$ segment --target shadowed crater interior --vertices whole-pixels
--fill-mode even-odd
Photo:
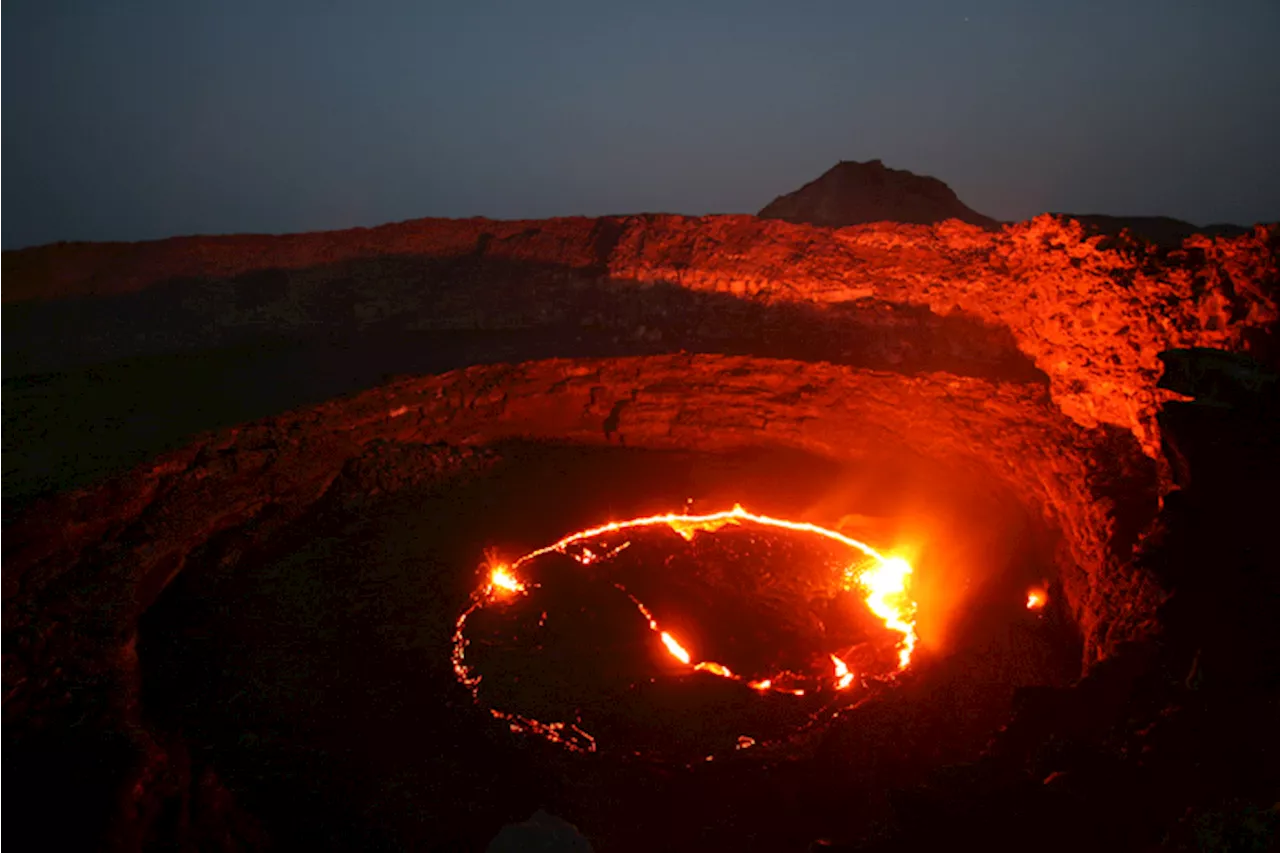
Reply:
[[[604,849],[644,848],[654,814],[692,834],[712,824],[724,839],[768,839],[790,846],[885,813],[885,784],[906,784],[944,763],[972,758],[1007,716],[1016,687],[1064,684],[1079,672],[1080,643],[1051,586],[1050,605],[1036,614],[1025,609],[1026,586],[1052,580],[1054,535],[1007,494],[905,454],[853,465],[799,452],[760,449],[720,454],[505,443],[478,469],[438,483],[350,500],[334,493],[249,554],[236,553],[232,536],[216,537],[200,550],[142,619],[139,643],[144,703],[153,725],[189,741],[194,763],[211,766],[273,835],[316,845],[480,846],[503,825],[543,806],[565,812]],[[451,629],[495,555],[516,557],[593,524],[683,508],[721,509],[737,501],[757,512],[830,525],[879,548],[912,547],[923,644],[909,669],[880,690],[859,689],[843,711],[775,749],[720,749],[748,732],[790,731],[833,697],[760,696],[741,684],[679,667],[654,641],[632,601],[611,584],[591,584],[580,563],[554,552],[530,579],[550,593],[488,626],[502,641],[482,668],[491,680],[478,704],[453,672]],[[691,648],[750,673],[776,666],[806,671],[825,642],[872,670],[894,639],[854,606],[842,610],[821,577],[837,558],[829,544],[742,527],[686,540],[669,531],[640,537],[614,576]],[[515,732],[485,709],[499,695],[525,708],[594,715],[601,751],[587,756]],[[556,639],[543,638],[541,662],[528,659],[540,642],[519,643],[545,610]],[[743,800],[773,803],[756,821],[743,822]],[[803,563],[812,570],[770,580],[780,566]]]

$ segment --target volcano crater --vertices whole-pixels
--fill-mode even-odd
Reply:
[[[788,825],[839,833],[847,818],[849,789],[866,794],[858,813],[869,821],[889,807],[876,779],[918,780],[942,762],[972,759],[1007,717],[1018,687],[1067,684],[1079,670],[1081,639],[1055,578],[1051,612],[1030,614],[1023,605],[1026,585],[1054,576],[1057,534],[1022,506],[1008,488],[968,477],[901,449],[881,447],[871,460],[838,459],[795,449],[751,447],[717,452],[499,441],[469,455],[443,445],[417,458],[422,479],[391,444],[369,447],[307,511],[258,542],[231,531],[198,550],[143,618],[138,645],[144,704],[158,729],[179,737],[283,837],[408,846],[429,843],[422,826],[472,844],[534,807],[561,808],[594,837],[628,844],[615,828],[641,825],[657,809],[690,830],[748,797],[771,795],[790,803],[786,821],[764,816],[752,832],[786,834]],[[914,543],[922,634],[946,649],[925,645],[902,674],[842,693],[816,656],[876,637],[880,647],[855,660],[895,671],[897,638],[854,608],[843,626],[832,616],[828,569],[840,566],[846,549],[740,526],[683,537],[668,528],[650,547],[696,558],[697,575],[638,559],[587,595],[560,587],[547,616],[575,616],[560,648],[574,664],[567,687],[521,657],[524,675],[486,663],[477,704],[451,666],[452,625],[497,553],[527,553],[575,528],[687,506],[720,507],[731,498],[786,518],[818,518],[862,537]],[[683,666],[663,649],[615,580],[625,585],[688,648],[741,666],[809,668],[810,697],[769,693]],[[556,719],[566,696],[592,721],[568,719],[600,743],[596,754],[575,752],[488,712],[498,697],[524,703],[522,717]],[[579,579],[588,567],[557,551],[546,566],[522,580],[551,586],[550,574]],[[766,574],[800,554],[829,560],[783,582]],[[537,645],[505,625],[497,652],[527,654]],[[384,469],[378,457],[394,459],[402,482],[369,488]],[[609,661],[611,631],[625,648],[622,667]],[[740,600],[735,608],[713,600],[732,589]],[[541,606],[526,613],[522,629],[536,627]],[[540,499],[549,480],[557,482],[556,501]],[[772,612],[758,635],[750,630],[763,611]],[[465,456],[465,464],[440,466],[441,457]],[[940,606],[948,589],[957,606]]]

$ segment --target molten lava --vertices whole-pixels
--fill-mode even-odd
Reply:
[[[916,642],[914,623],[915,606],[906,592],[913,567],[900,557],[886,559],[880,557],[873,568],[861,574],[854,582],[866,589],[868,593],[866,600],[870,609],[883,620],[887,627],[904,634],[899,654],[900,668],[905,668],[909,662]]]
[[[671,655],[684,664],[689,664],[691,661],[691,656],[688,651],[684,648],[668,633],[664,631],[660,635],[662,641]],[[705,667],[705,664],[700,663],[698,667]],[[720,669],[724,668],[717,665]]]
[[[843,690],[849,687],[852,683],[855,675],[850,671],[848,665],[833,653],[830,657],[834,665],[836,678],[836,683],[837,689]]]
[[[526,591],[526,585],[515,577],[507,566],[498,565],[491,570],[489,580],[491,593],[502,594],[519,593]]]
[[[525,579],[533,561],[547,554],[560,554],[591,570],[598,579],[601,566],[631,546],[633,538],[624,538],[629,531],[666,527],[691,544],[700,535],[712,535],[731,526],[749,525],[815,535],[849,549],[856,553],[827,583],[832,593],[855,595],[892,635],[897,635],[894,652],[896,669],[879,679],[891,678],[909,665],[917,640],[915,629],[915,604],[908,593],[913,569],[904,558],[884,556],[869,545],[820,526],[754,514],[737,505],[731,510],[702,515],[665,514],[609,523],[572,534],[509,563],[494,563],[468,609],[457,620],[454,637],[453,666],[459,680],[470,688],[477,699],[481,677],[466,660],[469,642],[465,635],[468,619],[484,608],[507,606],[542,585]],[[831,690],[847,692],[858,683],[858,676],[875,681],[878,673],[864,671],[861,663],[857,675],[843,653],[823,652],[830,665],[826,676],[783,669],[741,675],[722,662],[698,659],[695,648],[684,644],[663,626],[657,614],[616,580],[611,585],[626,596],[672,660],[692,671],[739,683],[761,695],[802,697]],[[597,743],[577,723],[543,723],[529,716],[490,709],[495,717],[505,720],[513,731],[534,733],[574,749],[594,751]],[[543,611],[537,627],[544,627],[548,615]]]

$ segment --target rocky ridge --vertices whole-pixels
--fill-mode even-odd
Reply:
[[[421,220],[369,229],[306,235],[181,238],[153,243],[56,245],[4,254],[5,302],[32,306],[36,300],[115,297],[164,285],[188,294],[187,300],[256,271],[269,270],[279,279],[259,304],[234,321],[255,328],[288,328],[313,322],[308,303],[350,289],[361,265],[413,257],[486,264],[520,264],[579,289],[667,285],[767,304],[914,306],[941,316],[965,316],[1010,333],[1016,345],[1048,378],[1051,396],[1063,413],[1082,426],[1113,425],[1131,431],[1151,458],[1159,457],[1158,407],[1172,395],[1157,388],[1161,350],[1197,346],[1250,352],[1265,362],[1274,362],[1280,226],[1266,226],[1235,238],[1190,237],[1177,250],[1117,248],[1101,236],[1089,237],[1077,223],[1045,216],[990,232],[954,220],[931,226],[880,223],[833,230],[741,216],[637,216],[621,218],[502,222],[483,220]],[[411,299],[379,302],[367,294],[346,310],[384,319],[396,316]],[[425,296],[413,309],[436,317],[443,306]],[[206,310],[208,323],[229,322],[216,300]],[[346,263],[344,274],[315,276],[311,270],[331,270]]]
[[[1094,657],[1146,629],[1160,592],[1140,576],[1119,574],[1135,541],[1121,532],[1130,517],[1150,519],[1155,510],[1154,470],[1140,455],[1107,448],[1109,439],[1064,419],[1035,386],[1014,386],[949,376],[906,377],[839,367],[738,357],[673,355],[631,359],[567,360],[476,368],[396,383],[347,399],[211,435],[117,480],[56,498],[6,532],[5,623],[19,634],[45,637],[63,622],[52,602],[78,574],[116,577],[122,632],[180,570],[190,553],[219,532],[237,528],[269,530],[327,494],[338,475],[372,465],[353,461],[386,443],[411,449],[434,445],[478,448],[511,437],[593,443],[625,442],[630,447],[719,451],[764,445],[790,447],[846,460],[905,449],[1000,485],[1064,533],[1063,580]],[[404,451],[397,457],[401,480],[423,469],[427,481],[449,472],[432,454]],[[1121,504],[1107,496],[1107,485],[1116,478],[1147,485]],[[9,663],[17,665],[39,648],[24,643]],[[8,683],[23,682],[23,672],[6,672]],[[20,668],[41,671],[32,660]]]
[[[1176,576],[1139,552],[1156,512],[1161,403],[1173,395],[1157,388],[1163,350],[1210,345],[1274,361],[1278,227],[1230,239],[1190,238],[1174,251],[1116,246],[1048,216],[992,233],[954,221],[934,226],[874,225],[834,230],[740,217],[630,217],[517,223],[422,221],[363,231],[289,237],[192,238],[129,246],[62,246],[5,254],[6,299],[74,297],[96,310],[136,293],[171,288],[198,319],[279,329],[310,324],[321,296],[373,284],[342,309],[355,317],[403,315],[410,301],[377,296],[387,264],[423,257],[440,262],[445,275],[514,276],[507,286],[533,295],[513,316],[522,324],[546,308],[549,281],[566,292],[675,288],[755,305],[804,306],[832,315],[851,306],[909,307],[1003,331],[1049,382],[767,358],[681,354],[488,366],[396,382],[362,394],[207,435],[116,479],[45,501],[7,528],[4,582],[6,720],[22,720],[24,738],[60,731],[98,731],[124,743],[114,838],[128,849],[156,826],[159,805],[179,800],[193,811],[202,785],[219,804],[218,784],[184,778],[183,749],[149,728],[142,712],[136,644],[139,617],[194,556],[214,541],[233,563],[320,503],[445,482],[490,464],[489,445],[509,437],[708,451],[778,445],[841,459],[906,449],[1005,489],[1062,535],[1057,568],[1093,672],[1157,632]],[[397,286],[424,291],[412,319],[469,317],[494,296],[486,286],[452,304],[411,275]],[[981,348],[962,331],[943,340],[960,355]],[[234,290],[235,313],[222,313],[226,291]]]

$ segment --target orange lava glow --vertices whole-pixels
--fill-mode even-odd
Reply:
[[[843,690],[848,688],[852,683],[855,676],[849,669],[846,663],[836,655],[832,654],[830,658],[833,663],[835,671],[837,689]]]
[[[751,513],[738,504],[733,509],[704,515],[691,515],[671,513],[609,523],[568,535],[555,543],[527,554],[512,565],[517,566],[549,552],[565,550],[569,545],[609,533],[658,525],[666,525],[689,541],[699,532],[713,532],[727,525],[747,521],[766,526],[819,535],[842,543],[874,559],[873,567],[858,573],[852,565],[845,574],[845,589],[863,588],[868,606],[892,630],[902,634],[899,653],[900,668],[904,668],[909,662],[917,641],[914,623],[916,606],[907,594],[913,567],[901,557],[886,557],[867,544],[829,529],[805,522],[795,522]]]
[[[1033,588],[1028,591],[1026,601],[1026,609],[1034,611],[1041,610],[1047,602],[1047,594],[1043,589],[1037,588]]]
[[[867,591],[866,601],[871,611],[881,618],[888,628],[902,633],[903,637],[899,651],[899,667],[904,668],[908,665],[917,640],[914,625],[915,606],[906,592],[913,569],[907,561],[899,557],[878,559],[874,567],[858,577],[856,582]]]
[[[664,631],[660,635],[662,641],[671,655],[686,665],[691,662],[691,656],[688,651],[684,648],[668,633]]]
[[[491,590],[500,594],[509,593],[518,593],[526,591],[526,585],[515,576],[508,567],[500,565],[493,568],[490,573],[489,580]]]
[[[860,592],[869,610],[879,618],[888,629],[900,635],[897,645],[898,673],[908,666],[917,643],[915,624],[916,606],[909,593],[913,567],[902,557],[886,557],[867,544],[820,526],[754,514],[737,505],[730,510],[702,515],[664,514],[605,524],[571,534],[552,544],[534,551],[509,564],[497,564],[490,570],[487,583],[475,594],[471,606],[458,618],[454,635],[453,666],[459,680],[476,692],[481,679],[465,662],[467,642],[463,634],[467,618],[477,609],[526,592],[530,586],[515,573],[519,567],[551,551],[568,555],[584,566],[590,566],[630,546],[627,540],[603,553],[585,543],[605,535],[654,526],[666,526],[689,542],[700,533],[713,533],[724,527],[745,522],[822,536],[851,548],[870,560],[860,559],[848,565],[836,582],[843,591]],[[695,671],[743,683],[757,692],[805,697],[807,690],[795,687],[790,673],[777,673],[771,677],[750,679],[737,675],[720,662],[699,660],[669,632],[663,629],[653,611],[623,588],[618,586],[631,600],[651,631],[657,634],[670,657]],[[595,742],[584,732],[563,723],[544,723],[491,709],[493,716],[506,720],[513,731],[534,732],[573,749],[595,750]],[[832,687],[843,692],[855,685],[856,675],[839,656],[829,654],[833,668]]]
[[[714,516],[698,517],[682,516],[666,522],[672,529],[688,541],[692,541],[697,532],[714,532],[728,524],[735,523],[732,516],[720,517],[721,513]]]
[[[696,671],[704,671],[722,677],[731,679],[735,678],[734,674],[726,667],[716,662],[705,662],[700,662],[694,667]]]

